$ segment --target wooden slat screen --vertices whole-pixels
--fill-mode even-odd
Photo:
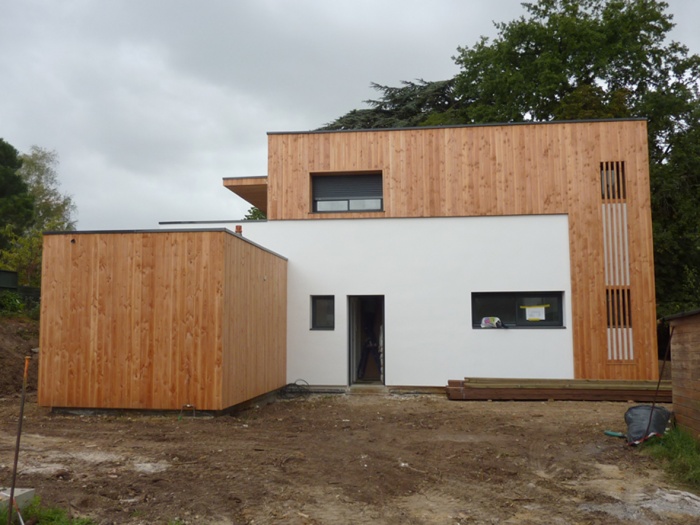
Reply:
[[[625,162],[620,161],[600,163],[602,207],[602,217],[605,271],[605,289],[607,316],[607,357],[609,361],[630,361],[635,359],[632,329],[629,254],[628,218],[626,196]]]

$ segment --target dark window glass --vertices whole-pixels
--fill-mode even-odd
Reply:
[[[334,330],[334,296],[311,296],[311,307],[312,311],[311,320],[311,330]]]
[[[549,327],[563,327],[563,292],[474,292],[472,296],[472,323],[474,328],[481,327],[482,319],[486,317],[498,317],[506,327],[528,327],[532,328]]]

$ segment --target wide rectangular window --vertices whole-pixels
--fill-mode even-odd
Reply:
[[[540,328],[563,327],[563,292],[473,292],[472,297],[472,323],[474,329],[491,324],[484,318],[497,318],[505,328]]]
[[[374,173],[322,174],[312,174],[312,196],[314,212],[352,212],[383,211],[383,185],[381,172]]]
[[[334,330],[334,323],[335,319],[334,312],[334,296],[311,296],[311,330]]]

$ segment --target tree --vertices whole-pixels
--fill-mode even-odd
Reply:
[[[22,163],[17,150],[11,145],[0,138],[0,220],[4,226],[0,233],[0,249],[6,248],[10,242],[8,236],[22,233],[31,223],[33,216],[33,199],[28,190],[27,185],[18,173]]]
[[[264,212],[262,212],[258,207],[252,206],[244,217],[244,220],[266,220],[267,218]]]
[[[427,118],[436,113],[442,114],[444,118],[457,108],[459,104],[454,95],[454,80],[447,80],[430,82],[420,79],[415,82],[403,81],[401,87],[393,87],[372,83],[371,87],[382,94],[381,99],[364,101],[372,108],[368,109],[353,110],[321,128],[321,130],[334,130],[411,127],[422,125]]]
[[[451,82],[451,101],[447,109],[436,108],[431,114],[422,111],[420,91],[403,91],[407,98],[395,98],[398,88],[382,88],[383,100],[373,102],[371,111],[397,100],[410,110],[418,125],[432,125],[643,117],[648,119],[650,166],[658,311],[660,315],[700,305],[700,95],[698,89],[700,74],[700,56],[689,54],[687,47],[667,39],[673,24],[666,2],[655,0],[540,0],[523,4],[527,15],[507,23],[497,23],[498,35],[491,41],[484,37],[471,47],[459,47],[455,60],[461,70]],[[381,124],[385,127],[394,127],[407,120],[396,108]]]
[[[29,192],[34,198],[33,228],[43,231],[52,230],[71,231],[75,229],[76,222],[74,216],[76,208],[70,196],[61,193],[57,170],[59,162],[58,155],[55,151],[47,150],[35,145],[30,148],[30,153],[21,155],[22,165],[18,173],[29,188]]]
[[[0,251],[0,265],[18,272],[18,280],[21,285],[39,287],[41,279],[41,261],[43,237],[43,231],[71,231],[75,229],[74,215],[76,208],[70,196],[60,193],[57,170],[58,156],[56,152],[32,146],[29,154],[20,155],[21,167],[16,171],[33,202],[33,208],[30,216],[31,222],[21,230],[7,227],[1,232],[7,241],[6,245]]]
[[[700,134],[700,100],[698,90],[700,75],[700,56],[689,55],[686,47],[667,38],[673,24],[665,2],[649,0],[541,0],[537,3],[523,4],[529,15],[508,23],[497,24],[499,35],[493,42],[483,39],[471,48],[460,48],[456,61],[462,68],[456,79],[455,92],[459,98],[464,122],[525,121],[545,121],[561,119],[628,117],[646,117],[648,122],[658,310],[662,314],[699,305],[700,295],[700,152],[695,142]]]

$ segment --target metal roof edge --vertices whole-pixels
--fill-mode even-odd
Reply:
[[[675,314],[670,315],[660,318],[660,321],[665,321],[678,319],[682,318],[689,317],[700,314],[700,308],[692,310],[686,311]]]
[[[178,229],[154,229],[132,230],[96,230],[74,231],[51,231],[43,232],[44,235],[75,235],[98,234],[135,234],[140,233],[157,234],[180,233],[215,232],[220,232],[228,234],[273,255],[288,262],[288,258],[249,239],[226,228],[180,228]]]

